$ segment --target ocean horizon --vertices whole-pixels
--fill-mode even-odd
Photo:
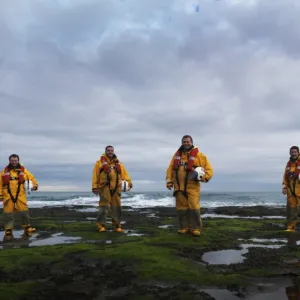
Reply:
[[[217,192],[203,191],[200,200],[201,207],[212,208],[224,206],[256,206],[258,205],[276,207],[282,207],[286,205],[286,198],[280,191],[262,192]],[[84,206],[98,206],[98,197],[90,192],[80,191],[69,191],[53,192],[39,191],[37,192],[31,192],[28,196],[28,201],[29,207],[58,206],[73,206],[77,205]],[[123,193],[122,198],[122,206],[129,206],[134,208],[151,207],[160,206],[171,207],[175,207],[175,199],[173,196],[171,191],[161,191],[157,192],[151,191],[144,191],[142,192],[133,192]]]

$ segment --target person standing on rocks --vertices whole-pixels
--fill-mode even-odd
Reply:
[[[292,146],[290,149],[290,158],[286,166],[283,178],[282,187],[282,193],[287,196],[287,225],[285,231],[290,232],[295,232],[295,227],[297,223],[298,217],[298,208],[300,205],[300,165],[299,146]]]
[[[193,138],[189,135],[182,136],[182,145],[173,156],[166,173],[166,187],[170,190],[174,188],[174,195],[176,199],[176,207],[180,228],[177,232],[182,234],[191,233],[196,236],[200,236],[202,224],[200,212],[200,182],[207,182],[213,177],[213,170],[211,165],[206,156],[199,151],[198,147],[193,145]]]
[[[114,152],[114,147],[110,145],[105,148],[105,152],[98,161],[94,165],[92,180],[92,192],[100,197],[99,204],[99,211],[97,219],[97,223],[99,232],[106,232],[106,221],[109,207],[111,208],[112,222],[113,223],[115,232],[124,232],[120,225],[122,212],[121,207],[121,193],[132,189],[133,185],[127,171],[122,163],[118,159]]]
[[[30,220],[25,187],[27,181],[31,181],[33,185],[32,190],[38,190],[38,183],[35,177],[23,166],[19,162],[19,157],[16,153],[9,156],[9,163],[2,171],[0,175],[0,201],[3,201],[4,221],[4,226],[5,234],[4,239],[13,239],[14,216],[14,212],[20,213],[22,226],[24,229],[24,234],[30,235],[37,230],[30,225]]]

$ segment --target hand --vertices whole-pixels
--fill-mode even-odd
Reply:
[[[99,188],[93,188],[92,191],[95,195],[99,195]]]
[[[287,189],[288,188],[284,187],[282,189],[282,194],[285,195],[287,194]]]
[[[31,191],[37,191],[38,190],[38,186],[33,186],[31,189]]]
[[[0,196],[0,202],[4,201],[3,200],[3,196],[1,194]]]
[[[166,186],[170,191],[173,187],[173,184],[174,183],[170,182],[166,184]]]
[[[200,179],[200,183],[201,182],[207,183],[209,180],[207,178],[203,177],[201,177]]]
[[[133,185],[130,181],[129,185],[130,191],[133,187]]]

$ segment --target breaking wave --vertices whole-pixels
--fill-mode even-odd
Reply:
[[[224,206],[255,206],[259,205],[264,206],[280,207],[285,206],[285,199],[280,193],[272,192],[268,193],[264,192],[265,193],[209,193],[201,195],[201,207],[212,208]],[[50,192],[37,192],[31,194],[28,198],[30,208],[31,207],[58,206],[98,206],[98,198],[92,194],[79,192],[70,193]],[[122,197],[122,206],[130,206],[134,208],[153,207],[158,206],[175,207],[175,200],[171,193],[157,192],[146,192],[142,193],[124,193]]]

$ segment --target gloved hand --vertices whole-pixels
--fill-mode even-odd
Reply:
[[[173,183],[172,182],[168,182],[166,185],[166,186],[170,191],[173,187]]]
[[[132,182],[129,182],[129,192],[131,190],[133,186]]]
[[[206,183],[210,180],[204,177],[201,177],[200,182],[202,182]]]
[[[36,185],[37,186],[33,186],[31,189],[31,191],[37,191],[38,190],[38,186]]]
[[[95,195],[99,195],[99,188],[93,188],[92,191]]]
[[[282,189],[282,194],[285,195],[287,194],[287,189],[288,188],[284,187]]]

